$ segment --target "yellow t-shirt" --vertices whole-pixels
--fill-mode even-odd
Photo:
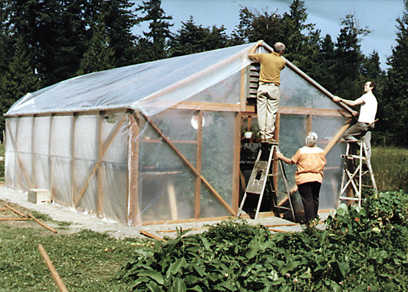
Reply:
[[[295,176],[295,180],[297,185],[309,182],[318,182],[322,183],[323,177],[323,170],[326,163],[325,156],[322,149],[316,146],[312,147],[305,146],[300,148],[291,159],[294,164],[295,162],[297,169]]]
[[[276,51],[271,53],[263,54],[254,54],[251,59],[261,64],[260,65],[260,76],[259,81],[266,82],[271,82],[279,86],[280,84],[280,72],[285,66],[285,61]]]

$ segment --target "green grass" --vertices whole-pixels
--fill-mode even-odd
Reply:
[[[371,161],[374,173],[377,186],[380,191],[398,190],[402,189],[406,192],[408,192],[408,149],[389,147],[374,147],[372,150],[372,156]]]
[[[117,240],[106,235],[88,231],[83,231],[73,234],[54,234],[33,223],[16,223],[12,224],[0,222],[0,291],[28,291],[32,292],[39,291],[58,291],[56,286],[47,267],[38,250],[38,244],[42,244],[48,254],[61,278],[69,291],[126,291],[125,286],[114,278],[117,272],[130,258],[134,257],[137,251],[148,246],[150,242],[132,239]]]

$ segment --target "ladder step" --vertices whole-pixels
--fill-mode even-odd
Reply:
[[[342,200],[346,200],[359,201],[360,199],[359,198],[347,197],[341,197],[338,199]]]

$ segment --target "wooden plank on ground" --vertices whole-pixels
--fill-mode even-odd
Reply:
[[[45,262],[60,292],[68,292],[68,290],[57,272],[53,264],[44,248],[40,243],[38,246],[39,251]]]

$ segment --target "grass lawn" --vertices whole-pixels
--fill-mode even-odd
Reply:
[[[133,257],[136,250],[147,248],[152,242],[148,240],[132,239],[117,240],[106,235],[90,231],[83,231],[71,234],[69,230],[69,223],[57,223],[57,235],[51,232],[34,222],[0,221],[0,291],[31,291],[58,291],[49,271],[38,250],[38,245],[42,244],[48,254],[61,278],[69,291],[127,291],[125,286],[115,279],[117,271]],[[48,217],[35,212],[33,215],[47,224],[55,226],[55,222]],[[13,212],[7,211],[0,211],[0,217],[16,217]],[[24,213],[26,213],[23,208],[10,204]],[[0,209],[6,203],[0,200]]]

